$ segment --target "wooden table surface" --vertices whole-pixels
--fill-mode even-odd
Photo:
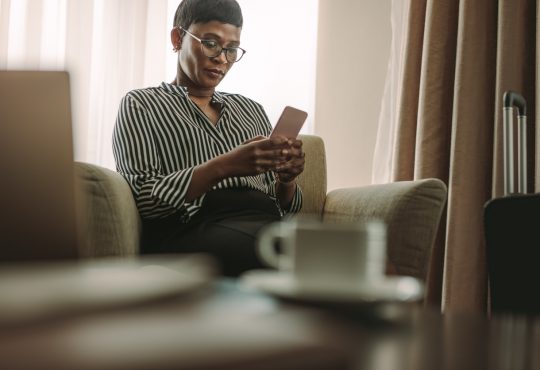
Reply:
[[[66,316],[39,322],[0,327],[0,369],[110,370],[131,369],[412,369],[418,370],[427,369],[540,369],[540,322],[536,319],[520,317],[500,317],[489,320],[480,316],[460,315],[444,315],[416,306],[387,306],[378,311],[363,307],[341,311],[336,309],[283,301],[261,293],[244,289],[232,280],[218,280],[203,288],[180,296],[151,303]]]

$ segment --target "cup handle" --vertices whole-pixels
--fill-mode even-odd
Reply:
[[[280,256],[274,248],[274,244],[277,239],[284,239],[287,237],[287,233],[281,222],[277,222],[269,225],[265,227],[259,235],[257,242],[257,248],[258,254],[262,261],[267,265],[274,268],[280,268]]]

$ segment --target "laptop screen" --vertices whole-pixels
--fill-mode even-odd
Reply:
[[[69,75],[65,72],[19,71],[0,71],[0,170],[1,174],[0,191],[0,262],[32,260],[52,260],[77,257],[77,240],[75,200]]]

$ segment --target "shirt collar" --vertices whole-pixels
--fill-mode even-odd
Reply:
[[[160,86],[166,91],[172,94],[178,95],[187,98],[188,96],[186,87],[171,84],[164,81],[165,82],[162,82]],[[220,92],[216,91],[214,91],[213,97],[213,101],[222,104],[224,103],[224,94]]]

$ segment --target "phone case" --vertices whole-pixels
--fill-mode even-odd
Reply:
[[[307,112],[298,109],[290,106],[286,106],[283,111],[281,115],[270,136],[270,137],[281,136],[293,139],[297,137],[307,117]]]

